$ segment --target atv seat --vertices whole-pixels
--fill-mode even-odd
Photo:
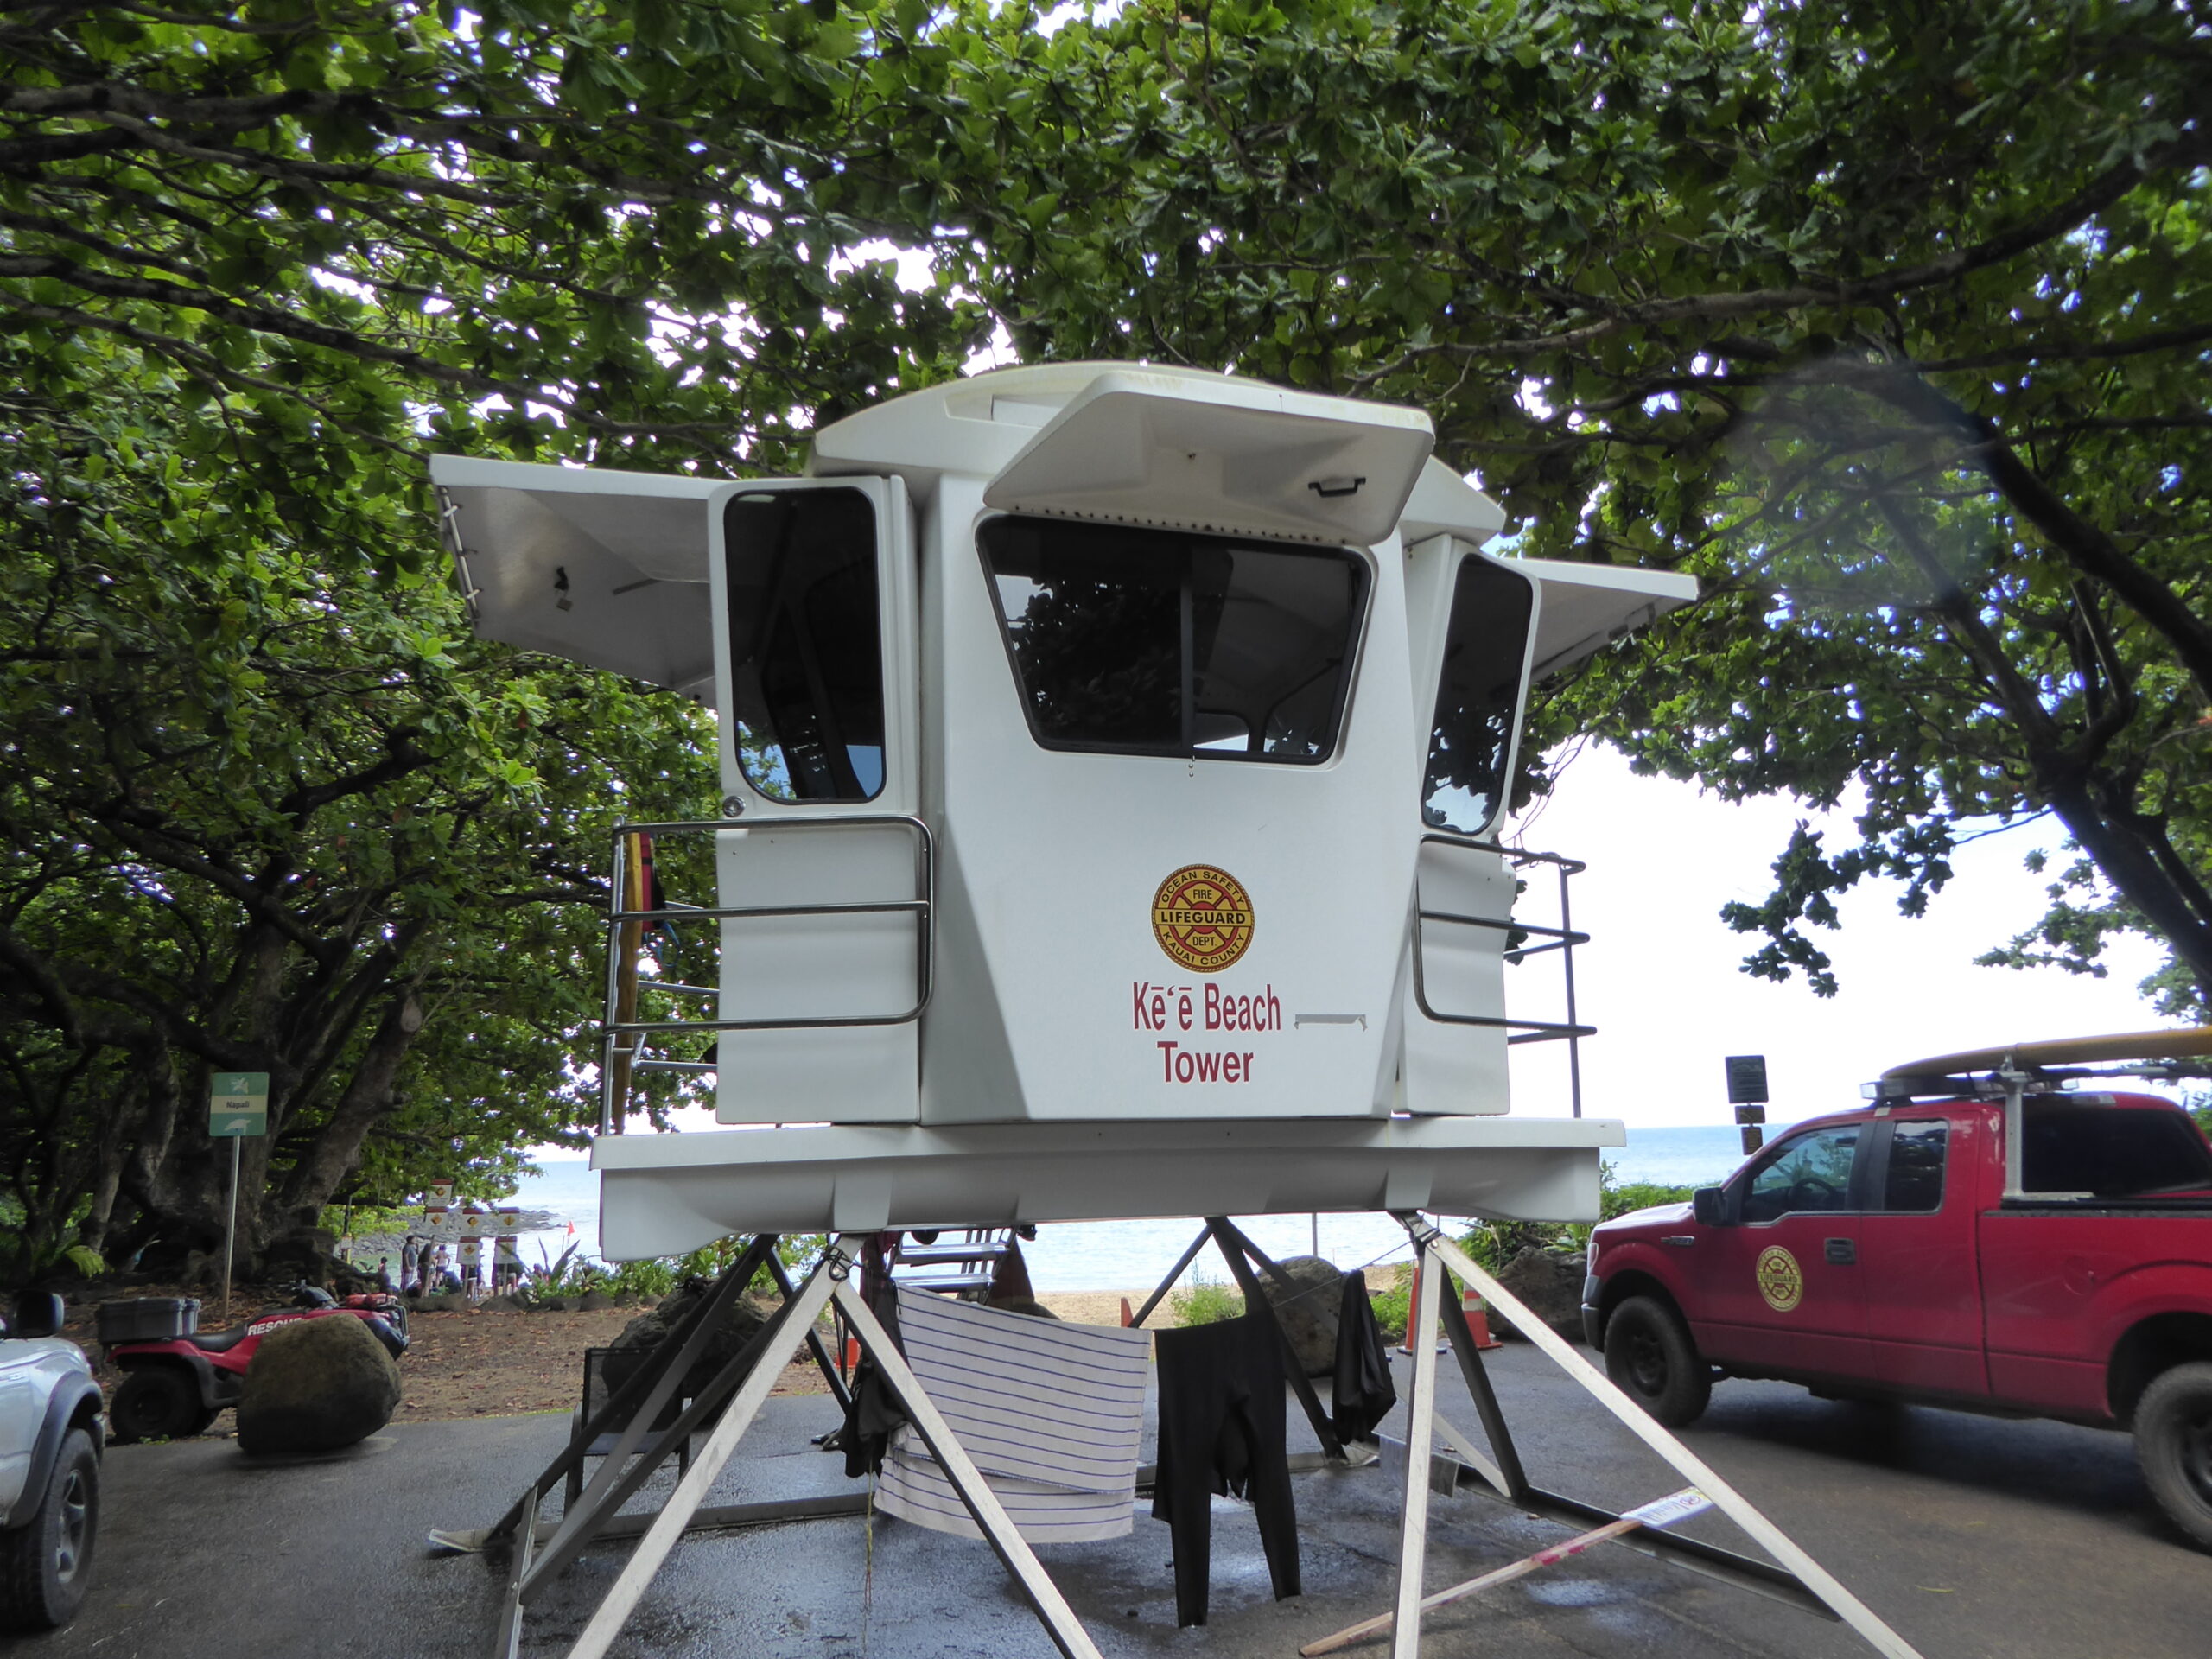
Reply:
[[[200,1332],[177,1338],[204,1352],[216,1353],[228,1351],[245,1340],[253,1321],[250,1320],[226,1331],[212,1332]]]

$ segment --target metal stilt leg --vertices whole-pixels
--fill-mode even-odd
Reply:
[[[1392,1659],[1419,1659],[1420,1605],[1423,1593],[1433,1419],[1436,1379],[1435,1354],[1441,1271],[1433,1251],[1424,1251],[1426,1270],[1420,1274],[1408,1322],[1408,1337],[1413,1344],[1413,1378],[1408,1402],[1408,1451],[1395,1607]]]
[[[1148,1316],[1154,1312],[1213,1236],[1211,1229],[1210,1225],[1203,1228],[1171,1270],[1133,1316],[1131,1321],[1132,1326],[1141,1326]]]
[[[768,1395],[785,1364],[794,1356],[839,1282],[831,1276],[831,1266],[846,1259],[835,1254],[826,1256],[756,1344],[753,1363],[686,1474],[646,1531],[571,1649],[568,1659],[601,1659],[637,1605],[646,1586],[686,1528]]]
[[[862,1347],[882,1372],[914,1427],[1007,1570],[1016,1580],[1065,1659],[1100,1659],[1098,1650],[980,1471],[926,1394],[905,1358],[858,1291],[849,1282],[837,1285],[835,1299],[859,1337]]]
[[[1263,1313],[1276,1330],[1287,1377],[1326,1455],[1333,1462],[1347,1461],[1345,1452],[1274,1307],[1257,1282],[1247,1255],[1262,1262],[1276,1279],[1293,1290],[1300,1288],[1267,1258],[1225,1217],[1211,1217],[1207,1224],[1244,1297],[1248,1311]]]
[[[1837,1617],[1887,1659],[1920,1659],[1916,1650],[1678,1439],[1649,1416],[1474,1260],[1416,1213],[1395,1211],[1433,1268],[1423,1274],[1423,1300],[1430,1294],[1437,1268],[1448,1268],[1667,1463],[1687,1478]],[[1419,1502],[1425,1519],[1427,1486],[1413,1471],[1427,1470],[1429,1443],[1427,1427],[1433,1396],[1422,1384],[1421,1363],[1433,1356],[1433,1314],[1415,1312],[1421,1322],[1408,1440],[1419,1448],[1408,1463],[1408,1511]],[[1408,1601],[1402,1556],[1394,1655],[1408,1659],[1418,1650],[1418,1580]],[[1503,1452],[1511,1444],[1493,1436],[1493,1448]],[[1487,1393],[1486,1379],[1477,1397],[1479,1409]]]

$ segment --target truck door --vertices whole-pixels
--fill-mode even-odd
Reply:
[[[1973,1182],[1978,1125],[1972,1118],[1893,1117],[1872,1124],[1866,1153],[1871,1206],[1859,1221],[1856,1243],[1872,1372],[1880,1381],[1904,1389],[1978,1395],[1987,1393],[1980,1286],[1974,1242]],[[1962,1174],[1956,1181],[1946,1178],[1954,1165]]]
[[[1803,1129],[1782,1139],[1730,1186],[1726,1202],[1734,1224],[1700,1231],[1696,1308],[1686,1308],[1700,1350],[1717,1361],[1785,1374],[1859,1376],[1869,1370],[1862,1275],[1855,1254],[1863,1217],[1861,1146],[1866,1126],[1854,1123]]]

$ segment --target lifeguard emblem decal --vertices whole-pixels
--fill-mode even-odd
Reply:
[[[1796,1308],[1803,1299],[1804,1283],[1802,1269],[1791,1252],[1777,1244],[1765,1249],[1757,1259],[1754,1270],[1757,1284],[1763,1299],[1777,1312],[1788,1313]]]
[[[1214,867],[1190,866],[1173,873],[1159,886],[1153,900],[1152,917],[1154,936],[1165,953],[1180,965],[1201,973],[1217,973],[1232,965],[1246,953],[1253,938],[1255,920],[1250,898],[1234,877]]]

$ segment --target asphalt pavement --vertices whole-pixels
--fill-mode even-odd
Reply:
[[[1726,1382],[1687,1440],[1930,1659],[2202,1659],[2212,1641],[2212,1558],[2182,1544],[2152,1509],[2126,1437],[2065,1426],[1818,1401],[1787,1384]],[[337,1459],[256,1467],[227,1440],[115,1448],[108,1454],[96,1578],[86,1609],[70,1630],[17,1646],[39,1659],[470,1658],[488,1653],[501,1580],[489,1560],[429,1554],[428,1529],[487,1525],[563,1444],[566,1418],[542,1415],[394,1427]],[[743,1655],[748,1659],[933,1659],[937,1656],[1050,1656],[1054,1650],[987,1548],[888,1520],[849,1517],[695,1537],[678,1545],[613,1651],[623,1659]],[[1249,1510],[1227,1499],[1216,1503],[1211,1624],[1176,1629],[1167,1529],[1141,1512],[1129,1538],[1040,1552],[1104,1654],[1291,1657],[1300,1644],[1388,1607],[1395,1550],[1397,1483],[1371,1467],[1296,1478],[1305,1593],[1275,1603]],[[1605,1547],[1431,1616],[1422,1650],[1436,1659],[1489,1656],[1845,1656],[1868,1650],[1844,1627],[1618,1548]],[[1524,1461],[1536,1484],[1613,1507],[1648,1501],[1683,1483],[1540,1356],[1517,1344],[1490,1357]],[[772,1399],[709,1499],[722,1503],[846,1491],[840,1462],[809,1444],[836,1419],[826,1398]],[[1464,1489],[1433,1503],[1428,1586],[1455,1583],[1561,1539],[1568,1529]],[[564,1654],[629,1547],[613,1543],[588,1554],[532,1612],[522,1652],[537,1659]],[[1687,1529],[1742,1547],[1726,1521],[1706,1516]],[[1446,1416],[1472,1431],[1473,1412],[1446,1394]]]

